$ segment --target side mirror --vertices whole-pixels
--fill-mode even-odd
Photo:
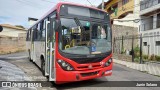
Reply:
[[[1,25],[0,27],[0,32],[4,31],[3,30],[3,27]]]

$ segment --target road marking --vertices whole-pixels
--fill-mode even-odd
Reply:
[[[157,67],[157,72],[158,74],[156,75],[160,75],[160,69],[157,65],[156,69]]]
[[[157,73],[155,69],[157,68],[152,65],[153,71],[155,76],[156,74],[157,76]]]

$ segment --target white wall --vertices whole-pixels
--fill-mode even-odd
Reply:
[[[160,55],[160,46],[156,46],[156,41],[160,41],[160,28],[156,28],[158,29],[155,29],[147,31],[143,31],[142,34],[144,38],[143,37],[143,42],[147,42],[147,46],[144,46],[143,44],[143,54],[148,55],[148,50],[149,48],[149,55],[153,55],[152,54],[156,55]],[[150,47],[148,48],[148,44]]]
[[[139,27],[140,23],[141,22],[136,23],[132,21],[127,22],[126,20],[130,20],[141,19],[139,17],[133,14],[128,14],[125,18],[121,19],[114,19],[115,20],[113,24],[118,25],[128,26],[133,27]],[[123,22],[119,22],[121,21],[125,21]],[[116,20],[120,20],[118,21]]]
[[[12,37],[18,37],[18,34],[22,33],[26,33],[26,31],[18,30],[10,28],[4,27],[3,26],[3,30],[4,31],[0,32],[0,36],[1,35]]]

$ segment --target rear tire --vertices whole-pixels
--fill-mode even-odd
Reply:
[[[41,71],[43,76],[45,76],[45,62],[43,58],[41,58]]]
[[[30,50],[28,50],[29,56],[29,61],[32,62]]]

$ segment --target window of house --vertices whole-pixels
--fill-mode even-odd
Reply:
[[[147,46],[147,42],[143,42],[143,45],[146,46]]]
[[[122,5],[124,5],[130,1],[128,0],[122,0]]]
[[[157,15],[157,28],[160,28],[160,13],[158,14]]]
[[[156,41],[156,46],[160,46],[160,41]]]

